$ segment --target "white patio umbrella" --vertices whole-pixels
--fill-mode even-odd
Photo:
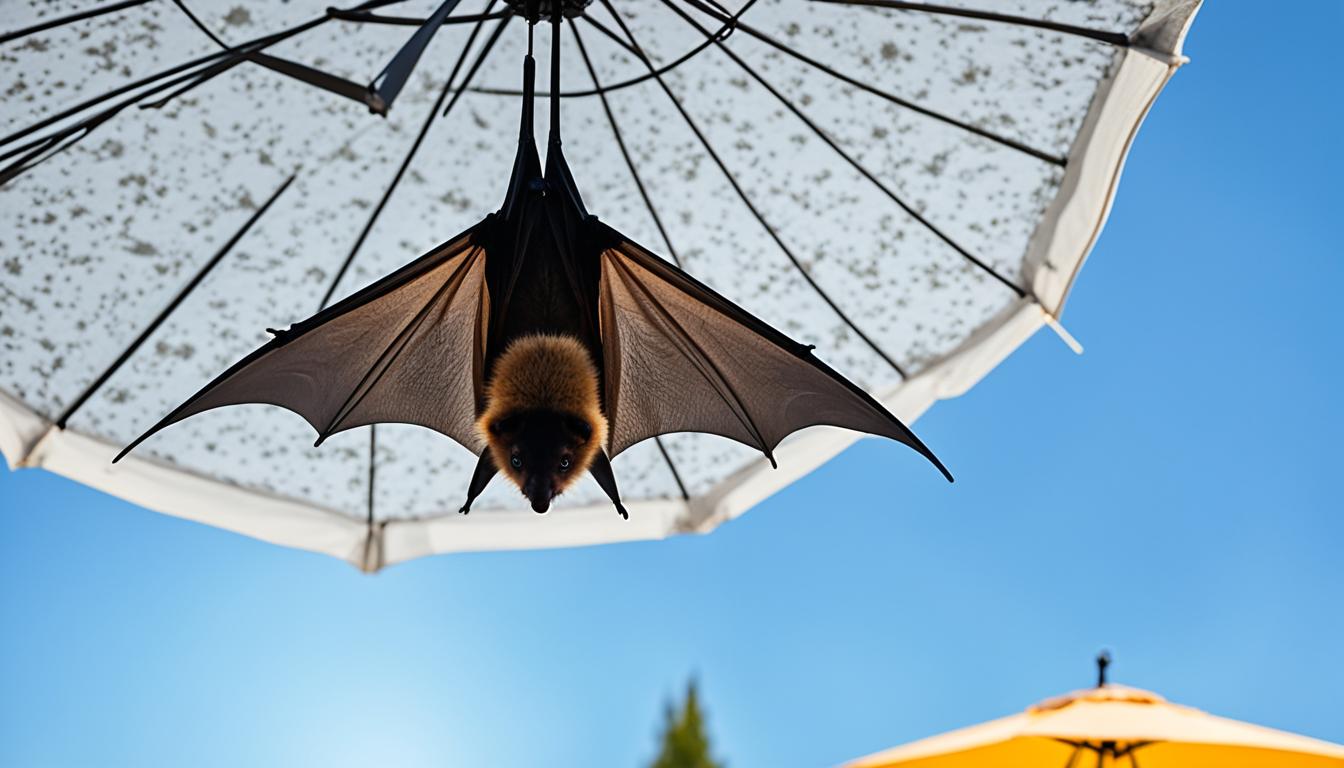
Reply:
[[[525,24],[510,23],[523,1],[372,2],[328,11],[327,0],[228,4],[135,0],[105,4],[37,2],[7,4],[0,34],[0,348],[0,448],[11,467],[43,467],[149,508],[346,560],[366,570],[437,552],[567,546],[709,531],[836,455],[857,435],[821,427],[796,434],[776,450],[777,471],[747,447],[708,435],[676,435],[634,446],[614,462],[631,520],[621,521],[591,481],[560,498],[556,513],[540,518],[498,480],[465,518],[456,514],[475,459],[455,443],[419,427],[386,424],[339,434],[314,449],[309,428],[292,414],[262,405],[212,411],[162,432],[117,466],[108,463],[120,448],[278,328],[305,317],[419,255],[498,206],[512,158]],[[598,0],[568,0],[562,83],[538,85],[562,96],[567,155],[591,210],[817,352],[909,424],[936,401],[961,395],[1042,325],[1056,326],[1071,284],[1105,221],[1129,144],[1154,98],[1183,61],[1182,41],[1199,4],[1193,0],[925,4],[892,0]]]

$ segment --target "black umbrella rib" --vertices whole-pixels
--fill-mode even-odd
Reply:
[[[403,88],[428,45],[443,23],[457,6],[461,0],[445,0],[438,8],[412,35],[368,86],[368,106],[376,113],[385,114]]]
[[[363,104],[367,104],[367,90],[357,83],[309,66],[258,52],[249,52],[244,55],[249,61],[281,74]],[[228,53],[236,53],[235,49],[223,40],[194,14],[183,0],[172,1],[200,31]]]
[[[0,147],[9,144],[30,134],[99,104],[140,88],[157,82],[202,65],[221,60],[228,56],[228,52],[219,52],[200,57],[118,87],[101,95],[93,97],[40,120],[0,139]],[[388,5],[402,0],[370,0],[357,6],[355,10]],[[239,48],[262,42],[274,35],[269,35],[240,44]],[[294,30],[305,31],[310,27],[306,24],[299,27],[273,34],[284,34]],[[344,13],[348,11],[329,12],[330,17],[335,18],[334,13]]]
[[[609,125],[620,152],[642,199],[671,257],[678,267],[683,266],[658,213],[637,170],[605,93],[598,93],[599,97]],[[601,86],[599,79],[580,34],[577,24],[571,24],[571,29],[575,37],[577,46],[595,88],[600,90]]]
[[[323,16],[293,27],[243,44],[229,51],[225,51],[195,61],[208,66],[169,79],[119,102],[102,111],[0,155],[0,162],[21,154],[19,159],[0,169],[0,187],[79,142],[100,125],[113,117],[132,104],[184,83],[181,87],[155,102],[139,104],[140,108],[155,108],[226,71],[262,49],[304,32],[326,21],[330,18]],[[35,125],[5,139],[9,141],[33,131]],[[161,73],[140,84],[147,84],[166,75]],[[191,69],[189,64],[167,72]],[[48,123],[58,120],[62,116],[54,116],[44,121]],[[97,103],[106,99],[101,97],[85,104]],[[133,88],[128,86],[118,90],[123,93]],[[81,110],[77,108],[67,112],[65,116]]]
[[[98,126],[114,117],[124,109],[137,101],[196,77],[198,73],[192,72],[167,81],[146,91],[124,100],[98,113],[57,130],[47,135],[11,149],[0,155],[0,162],[17,156],[21,156],[0,170],[0,187],[77,143],[88,135]]]
[[[480,55],[473,63],[471,68],[467,73],[461,85],[454,92],[448,104],[444,109],[442,115],[446,116],[454,107],[461,97],[462,93],[466,91],[470,82],[484,62],[487,55],[507,23],[514,16],[508,16],[503,19],[485,45]],[[490,0],[493,6],[494,0]]]
[[[854,6],[868,6],[898,10],[913,11],[937,15],[946,15],[1040,29],[1078,36],[1121,47],[1128,47],[1131,41],[1126,34],[1031,18],[980,10],[960,8],[899,0],[810,0],[814,2]]]
[[[453,90],[453,83],[466,59],[485,21],[481,19],[476,23],[436,101],[427,114],[420,131],[356,240],[326,291],[319,305],[319,310],[328,304],[353,261],[413,160],[434,121],[439,115],[439,109]],[[464,84],[470,80],[512,17],[511,15],[501,19],[465,78]],[[451,110],[461,92],[459,88],[444,114]],[[491,0],[490,6],[494,5],[495,0]]]
[[[97,379],[92,382],[56,419],[55,426],[64,430],[69,420],[134,354],[204,280],[261,218],[297,177],[297,171],[282,183],[278,189],[253,213],[237,232],[206,262],[138,336]]]
[[[128,0],[90,9],[85,11],[54,19],[7,33],[0,34],[0,45],[40,32],[88,19],[142,5],[150,0]]]
[[[351,87],[358,88],[357,83],[344,87],[336,83],[341,78],[287,61],[282,68],[270,65],[281,60],[259,54],[261,50],[329,21],[331,17],[322,17],[260,41],[255,41],[226,49],[224,61],[201,70],[195,80],[153,102],[139,104],[139,109],[158,109],[180,96],[202,85],[245,61],[252,61],[307,83],[346,96]],[[362,96],[359,101],[364,102]]]
[[[34,132],[91,107],[144,86],[172,76],[189,69],[223,58],[225,54],[221,52],[198,58],[122,86],[61,111],[0,139],[0,146],[12,143]]]
[[[1020,298],[1028,295],[1025,290],[964,248],[910,205],[842,148],[819,126],[751,66],[721,41],[716,41],[718,48],[790,111],[820,139],[855,170],[916,221],[967,260],[1014,292]],[[709,35],[709,31],[670,0],[661,0],[664,4],[703,35]]]
[[[614,115],[605,94],[599,94],[602,105],[617,144],[645,205],[659,232],[670,256],[680,268],[681,263],[659,216],[643,183],[625,143]],[[689,500],[689,495],[678,471],[660,436],[655,436],[655,443],[671,474],[684,500]],[[570,25],[582,58],[595,88],[601,89],[600,82],[576,23]]]
[[[690,501],[690,495],[676,466],[660,436],[655,436],[655,443],[673,477],[675,483],[683,501]]]
[[[643,83],[677,68],[712,45],[709,40],[693,47],[685,53],[650,72],[600,87],[558,92],[560,98],[587,97],[609,93]],[[736,25],[738,18],[757,1],[751,0],[724,22],[715,33],[716,38],[721,39],[730,34]],[[483,87],[467,88],[468,92],[490,95],[515,97],[527,95],[522,91],[514,89]],[[590,16],[583,16],[587,21],[598,27],[621,46],[629,50],[628,44],[608,30]],[[550,98],[557,93],[549,91],[535,93],[537,97]]]
[[[765,33],[745,23],[739,22],[737,28],[760,41],[830,76],[877,97],[909,110],[999,144],[1016,150],[1045,162],[1062,167],[1066,165],[1066,159],[1032,147],[1016,140],[1000,135],[917,104],[858,79],[840,72],[820,61],[796,50]],[[720,13],[697,0],[686,0],[693,6],[711,16],[721,19]]]
[[[185,4],[185,0],[172,0],[174,4],[178,7],[197,28],[219,46],[227,51],[233,51],[232,47],[220,38],[191,11],[189,7]]]
[[[376,451],[376,424],[370,425],[368,451],[367,510],[367,524],[371,532],[374,523],[375,511]]]
[[[851,330],[875,353],[903,378],[909,377],[905,370],[851,320],[848,316],[812,277],[773,227],[760,212],[677,97],[659,75],[655,79],[713,162],[717,165],[744,205],[794,266],[798,273],[839,318]],[[630,43],[645,66],[653,71],[653,65],[621,17],[611,5],[610,0],[601,0]]]
[[[139,105],[141,109],[158,109],[179,96],[194,89],[244,61],[251,61],[314,86],[354,99],[354,92],[361,91],[357,101],[371,107],[366,93],[362,92],[359,85],[309,67],[258,54],[261,50],[283,40],[294,36],[335,18],[334,9],[329,8],[325,15],[275,34],[231,47],[226,46],[224,54],[227,58],[221,63],[202,70],[196,80],[154,102]],[[351,10],[359,11],[401,3],[406,0],[367,0]],[[197,26],[220,45],[225,45],[188,10],[181,0],[174,0]]]
[[[422,17],[387,16],[365,12],[336,10],[330,14],[333,18],[343,21],[384,25],[421,27],[430,19]],[[513,11],[498,11],[500,12],[450,16],[442,21],[442,25],[448,25],[472,23],[483,20],[499,19],[509,15],[513,15]]]

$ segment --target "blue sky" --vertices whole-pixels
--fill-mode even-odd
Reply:
[[[0,474],[0,765],[531,765],[638,766],[651,757],[662,701],[698,674],[717,751],[734,766],[822,766],[925,735],[1017,711],[1040,698],[1091,683],[1091,656],[1104,645],[1115,652],[1114,678],[1216,713],[1344,742],[1344,557],[1339,435],[1344,434],[1338,304],[1344,269],[1337,230],[1344,170],[1336,40],[1344,6],[1320,1],[1294,13],[1251,12],[1244,4],[1212,3],[1200,13],[1186,49],[1193,60],[1169,86],[1137,138],[1111,219],[1075,290],[1064,320],[1089,351],[1078,359],[1048,332],[1038,335],[966,397],[936,406],[918,428],[959,477],[950,487],[905,448],[869,440],[711,536],[564,551],[434,557],[366,578],[344,564],[147,512],[41,471]]]

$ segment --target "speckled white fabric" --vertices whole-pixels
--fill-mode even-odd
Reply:
[[[154,110],[130,105],[66,150],[0,188],[0,393],[48,422],[54,420],[105,370],[288,176],[298,174],[291,187],[128,361],[72,416],[68,429],[107,444],[109,456],[280,327],[312,315],[417,133],[473,25],[440,29],[388,117],[253,64],[243,64]],[[922,372],[1013,311],[1019,297],[894,203],[712,44],[663,76],[749,197],[818,285],[881,350],[910,374]],[[1080,36],[945,15],[794,0],[759,0],[741,20],[860,82],[1070,163],[1085,121],[1126,50]],[[826,131],[848,154],[960,246],[1030,293],[1029,245],[1059,195],[1068,169],[875,96],[784,54],[739,29],[725,43]],[[903,378],[841,320],[752,216],[656,82],[647,79],[608,96],[624,137],[684,269],[794,337],[880,398],[898,390]],[[452,113],[437,122],[334,295],[344,296],[454,235],[499,206],[515,148],[519,99],[489,91],[518,89],[527,27],[513,20]],[[297,416],[265,405],[212,411],[164,431],[134,454],[192,475],[364,520],[369,511],[369,430],[357,429],[312,448],[313,433]],[[219,48],[169,2],[152,2],[0,44],[0,135],[7,136],[85,99]],[[373,513],[378,521],[450,516],[461,502],[474,459],[450,440],[421,428],[387,425],[378,428]],[[654,251],[669,255],[618,151],[598,97],[563,99],[565,150],[590,211]],[[365,84],[376,74],[414,29],[330,20],[267,51]],[[321,16],[331,0],[189,2],[189,6],[224,40],[234,45]],[[1129,35],[1148,18],[1154,3],[1131,0],[943,1]],[[760,457],[718,437],[666,437],[667,452],[691,497],[709,495]],[[612,0],[640,43],[656,63],[671,62],[704,42],[702,35],[655,0]],[[623,493],[630,502],[682,498],[669,464],[650,440],[614,462]],[[604,85],[639,77],[645,66],[590,24],[578,25]],[[90,2],[6,2],[0,32],[86,9]],[[564,30],[562,91],[584,91],[593,85],[568,29]],[[498,479],[474,507],[473,517],[523,505],[516,491]],[[589,481],[564,496],[555,514],[605,498]],[[539,90],[548,91],[549,29],[538,29]],[[378,12],[426,17],[438,3],[409,0]],[[596,2],[588,15],[613,30],[615,20]],[[711,30],[719,21],[675,0]],[[485,3],[465,0],[455,14],[479,13]],[[545,99],[539,101],[537,135],[545,136]]]

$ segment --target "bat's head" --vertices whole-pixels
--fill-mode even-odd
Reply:
[[[510,413],[488,423],[488,443],[497,467],[519,487],[537,513],[546,513],[552,501],[588,469],[600,446],[593,439],[594,425],[577,415],[548,410],[529,410]]]
[[[597,371],[585,346],[575,337],[552,335],[531,335],[513,341],[495,364],[487,389],[487,406],[477,419],[478,432],[488,445],[496,467],[518,485],[537,513],[548,511],[551,501],[586,471],[606,440],[608,425],[599,403]]]

